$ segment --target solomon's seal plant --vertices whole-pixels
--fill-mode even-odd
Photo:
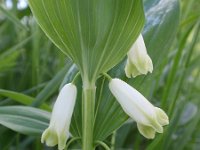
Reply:
[[[163,126],[168,124],[168,118],[164,111],[154,106],[136,90],[124,82],[118,79],[111,79],[107,72],[122,61],[128,55],[127,63],[125,70],[127,77],[135,77],[141,74],[147,74],[147,72],[152,72],[153,68],[152,62],[147,53],[146,48],[141,33],[145,20],[142,0],[29,0],[29,4],[34,15],[39,25],[53,43],[67,56],[75,63],[80,73],[82,86],[81,115],[81,125],[82,129],[77,132],[81,139],[82,150],[94,150],[98,144],[105,145],[102,141],[95,133],[95,121],[97,121],[95,112],[96,100],[102,98],[97,96],[96,90],[97,80],[103,76],[105,76],[110,80],[109,87],[113,95],[114,95],[124,111],[127,114],[136,121],[140,133],[147,138],[154,138],[156,132],[163,133]],[[57,100],[53,109],[52,115],[49,127],[44,132],[42,136],[42,142],[46,142],[47,146],[53,146],[57,144],[59,149],[64,149],[69,133],[69,127],[75,103],[76,95],[76,85],[68,84],[61,90]],[[76,84],[76,77],[74,81]]]

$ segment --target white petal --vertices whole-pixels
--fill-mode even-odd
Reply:
[[[143,135],[148,138],[154,138],[155,134],[156,133],[154,132],[163,133],[163,125],[164,125],[168,124],[168,118],[164,111],[159,108],[153,106],[142,94],[132,87],[125,82],[119,79],[112,79],[109,84],[109,87],[112,93],[120,104],[127,115],[128,115],[137,122],[138,126],[138,128]]]
[[[65,85],[61,90],[55,103],[53,109],[50,122],[49,127],[43,132],[41,140],[42,143],[47,142],[45,143],[49,146],[54,146],[57,144],[58,144],[58,148],[59,150],[63,150],[65,148],[66,142],[68,138],[69,134],[69,129],[72,115],[75,105],[75,103],[77,92],[76,86],[70,83],[70,84]]]
[[[126,65],[125,70],[127,77],[131,77],[129,76],[135,77],[141,74],[145,74],[145,75],[149,72],[151,73],[153,70],[153,64],[151,59],[147,53],[146,47],[142,36],[141,33],[138,38],[131,48],[127,55],[128,55],[128,60]]]
[[[61,90],[55,103],[54,106],[53,110],[52,115],[51,121],[53,126],[56,128],[57,132],[62,133],[64,128],[67,128],[64,126],[68,125],[69,126],[70,121],[71,123],[71,118],[75,104],[75,103],[77,92],[76,86],[70,83],[70,84],[65,85]],[[51,126],[51,123],[50,124]]]
[[[121,80],[117,79],[112,79],[109,84],[109,87],[112,93],[116,98],[121,105],[124,111],[132,118],[137,122],[138,122],[151,125],[150,124],[148,117],[152,118],[156,116],[155,115],[154,107],[145,97],[132,87],[125,82]]]

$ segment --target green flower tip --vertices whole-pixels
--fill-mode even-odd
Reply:
[[[63,150],[65,148],[67,139],[67,135],[65,134],[63,134],[59,136],[57,135],[56,131],[53,130],[49,128],[48,128],[43,132],[41,140],[42,143],[46,143],[47,146],[52,147],[57,145],[58,143],[58,148],[59,150]]]

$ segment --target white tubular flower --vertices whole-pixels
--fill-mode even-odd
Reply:
[[[148,72],[152,73],[153,69],[153,64],[151,59],[147,53],[146,47],[142,36],[141,33],[138,38],[131,48],[127,55],[128,55],[127,63],[125,69],[126,76],[129,78],[139,76],[137,75],[145,74],[145,76]]]
[[[169,124],[169,120],[168,117],[165,112],[161,109],[152,105],[144,96],[135,89],[129,85],[125,82],[119,79],[112,79],[109,84],[109,87],[112,93],[120,104],[125,112],[129,116],[136,121],[139,132],[145,137],[149,139],[153,139],[155,137],[155,133],[158,132],[159,133],[163,133],[163,126]]]
[[[71,83],[70,84],[66,84],[61,90],[55,103],[53,109],[49,126],[43,133],[42,135],[41,142],[43,143],[45,142],[47,146],[54,146],[58,144],[58,148],[59,150],[63,150],[65,148],[66,142],[69,136],[69,130],[71,119],[73,112],[74,109],[77,92],[76,86]]]

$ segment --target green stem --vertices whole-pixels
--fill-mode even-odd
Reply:
[[[109,81],[113,79],[106,73],[103,73],[103,74]]]
[[[94,116],[95,102],[95,98],[96,88],[95,83],[85,83],[87,84],[83,84],[83,102],[82,106],[83,122],[83,136],[82,138],[83,150],[93,150],[94,148],[93,138],[94,120]]]
[[[68,150],[68,146],[69,147],[71,143],[74,143],[72,142],[82,139],[79,137],[75,137],[73,138],[68,142],[67,143],[66,148],[65,146],[65,150]]]
[[[101,141],[96,141],[95,144],[100,145],[104,148],[106,149],[104,150],[111,150],[108,146],[108,145]]]
[[[111,150],[115,150],[115,146],[116,138],[116,131],[114,131],[112,136],[111,143],[111,149],[110,147]]]

